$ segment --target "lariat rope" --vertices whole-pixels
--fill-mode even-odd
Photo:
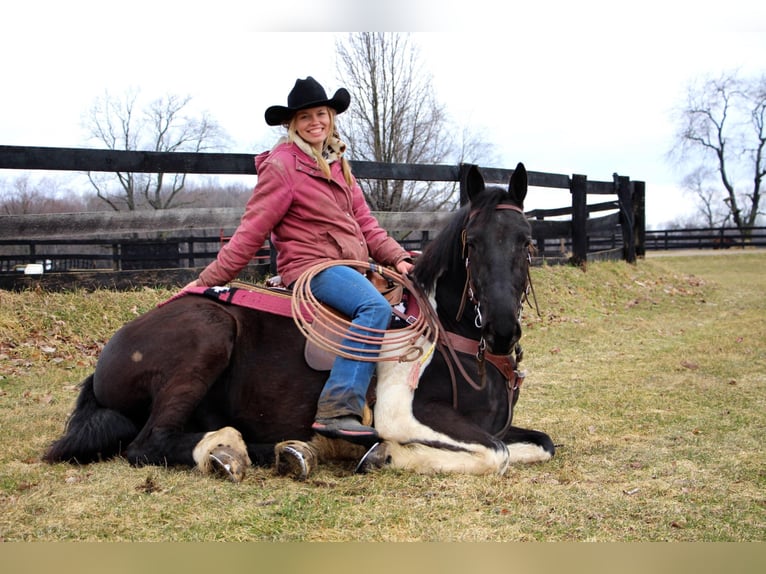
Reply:
[[[372,362],[392,361],[405,362],[424,361],[431,353],[439,337],[439,325],[433,319],[433,313],[421,313],[404,327],[393,329],[375,329],[354,324],[348,318],[320,302],[311,291],[310,283],[315,276],[333,266],[343,265],[362,270],[367,269],[379,273],[388,280],[400,284],[416,299],[421,310],[432,308],[430,303],[417,285],[407,277],[391,269],[373,263],[353,260],[339,260],[317,264],[301,274],[294,284],[291,304],[293,319],[304,337],[319,347],[336,355],[354,360]],[[365,345],[369,348],[364,348],[343,344],[343,340]],[[423,348],[422,336],[431,343],[427,349]]]

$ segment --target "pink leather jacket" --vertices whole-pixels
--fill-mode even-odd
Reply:
[[[208,286],[224,284],[232,280],[262,246],[270,232],[272,242],[277,251],[277,267],[285,285],[291,285],[307,268],[328,260],[350,259],[366,261],[370,258],[381,264],[394,265],[410,256],[378,223],[372,214],[356,181],[350,187],[345,181],[339,161],[330,164],[332,180],[328,181],[317,166],[315,160],[293,143],[284,143],[255,157],[258,180],[238,227],[230,241],[221,248],[216,260],[206,267],[200,275],[200,283]]]

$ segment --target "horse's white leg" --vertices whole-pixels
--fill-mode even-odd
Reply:
[[[193,458],[199,469],[205,474],[220,474],[235,482],[241,482],[244,478],[247,468],[252,464],[247,452],[247,447],[240,432],[232,427],[224,427],[218,430],[206,433],[202,439],[195,447],[193,451]]]
[[[401,444],[389,441],[386,448],[390,467],[414,471],[422,474],[445,473],[453,473],[479,475],[497,474],[503,475],[508,467],[508,451],[502,443],[498,443],[498,448],[490,448],[474,444],[460,444],[441,447],[434,447],[422,444]],[[456,448],[461,450],[451,450]]]
[[[412,403],[416,379],[420,373],[412,370],[414,363],[402,363],[387,361],[378,364],[377,371],[378,380],[376,392],[377,398],[375,405],[375,426],[381,436],[385,439],[386,459],[392,467],[411,470],[421,473],[452,472],[471,474],[503,474],[508,467],[509,455],[507,447],[499,441],[490,448],[473,443],[460,442],[445,434],[437,432],[419,422],[412,413]],[[426,363],[419,368],[425,369]]]
[[[509,462],[512,464],[526,464],[550,461],[553,455],[540,446],[532,443],[513,443],[506,445],[509,452]]]

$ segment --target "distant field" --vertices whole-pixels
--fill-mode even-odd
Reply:
[[[171,291],[147,289],[132,292],[14,293],[0,291],[0,427],[5,438],[0,445],[0,541],[765,541],[766,525],[766,252],[652,254],[635,264],[594,262],[585,271],[570,267],[536,267],[532,274],[541,314],[526,309],[523,343],[527,376],[515,419],[518,425],[546,430],[560,447],[551,463],[514,467],[504,476],[417,475],[388,470],[357,477],[345,463],[324,466],[304,484],[274,475],[271,469],[254,469],[240,486],[203,476],[188,468],[133,468],[121,459],[88,466],[47,465],[38,461],[45,446],[60,434],[82,379],[92,369],[100,348],[120,325],[169,296]]]

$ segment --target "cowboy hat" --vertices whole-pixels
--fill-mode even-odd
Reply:
[[[324,89],[312,76],[306,78],[297,80],[287,99],[287,106],[270,106],[265,112],[266,123],[271,126],[275,126],[287,123],[296,111],[313,107],[326,106],[333,108],[339,114],[343,112],[350,106],[350,94],[345,88],[338,89],[332,98],[328,99]]]

